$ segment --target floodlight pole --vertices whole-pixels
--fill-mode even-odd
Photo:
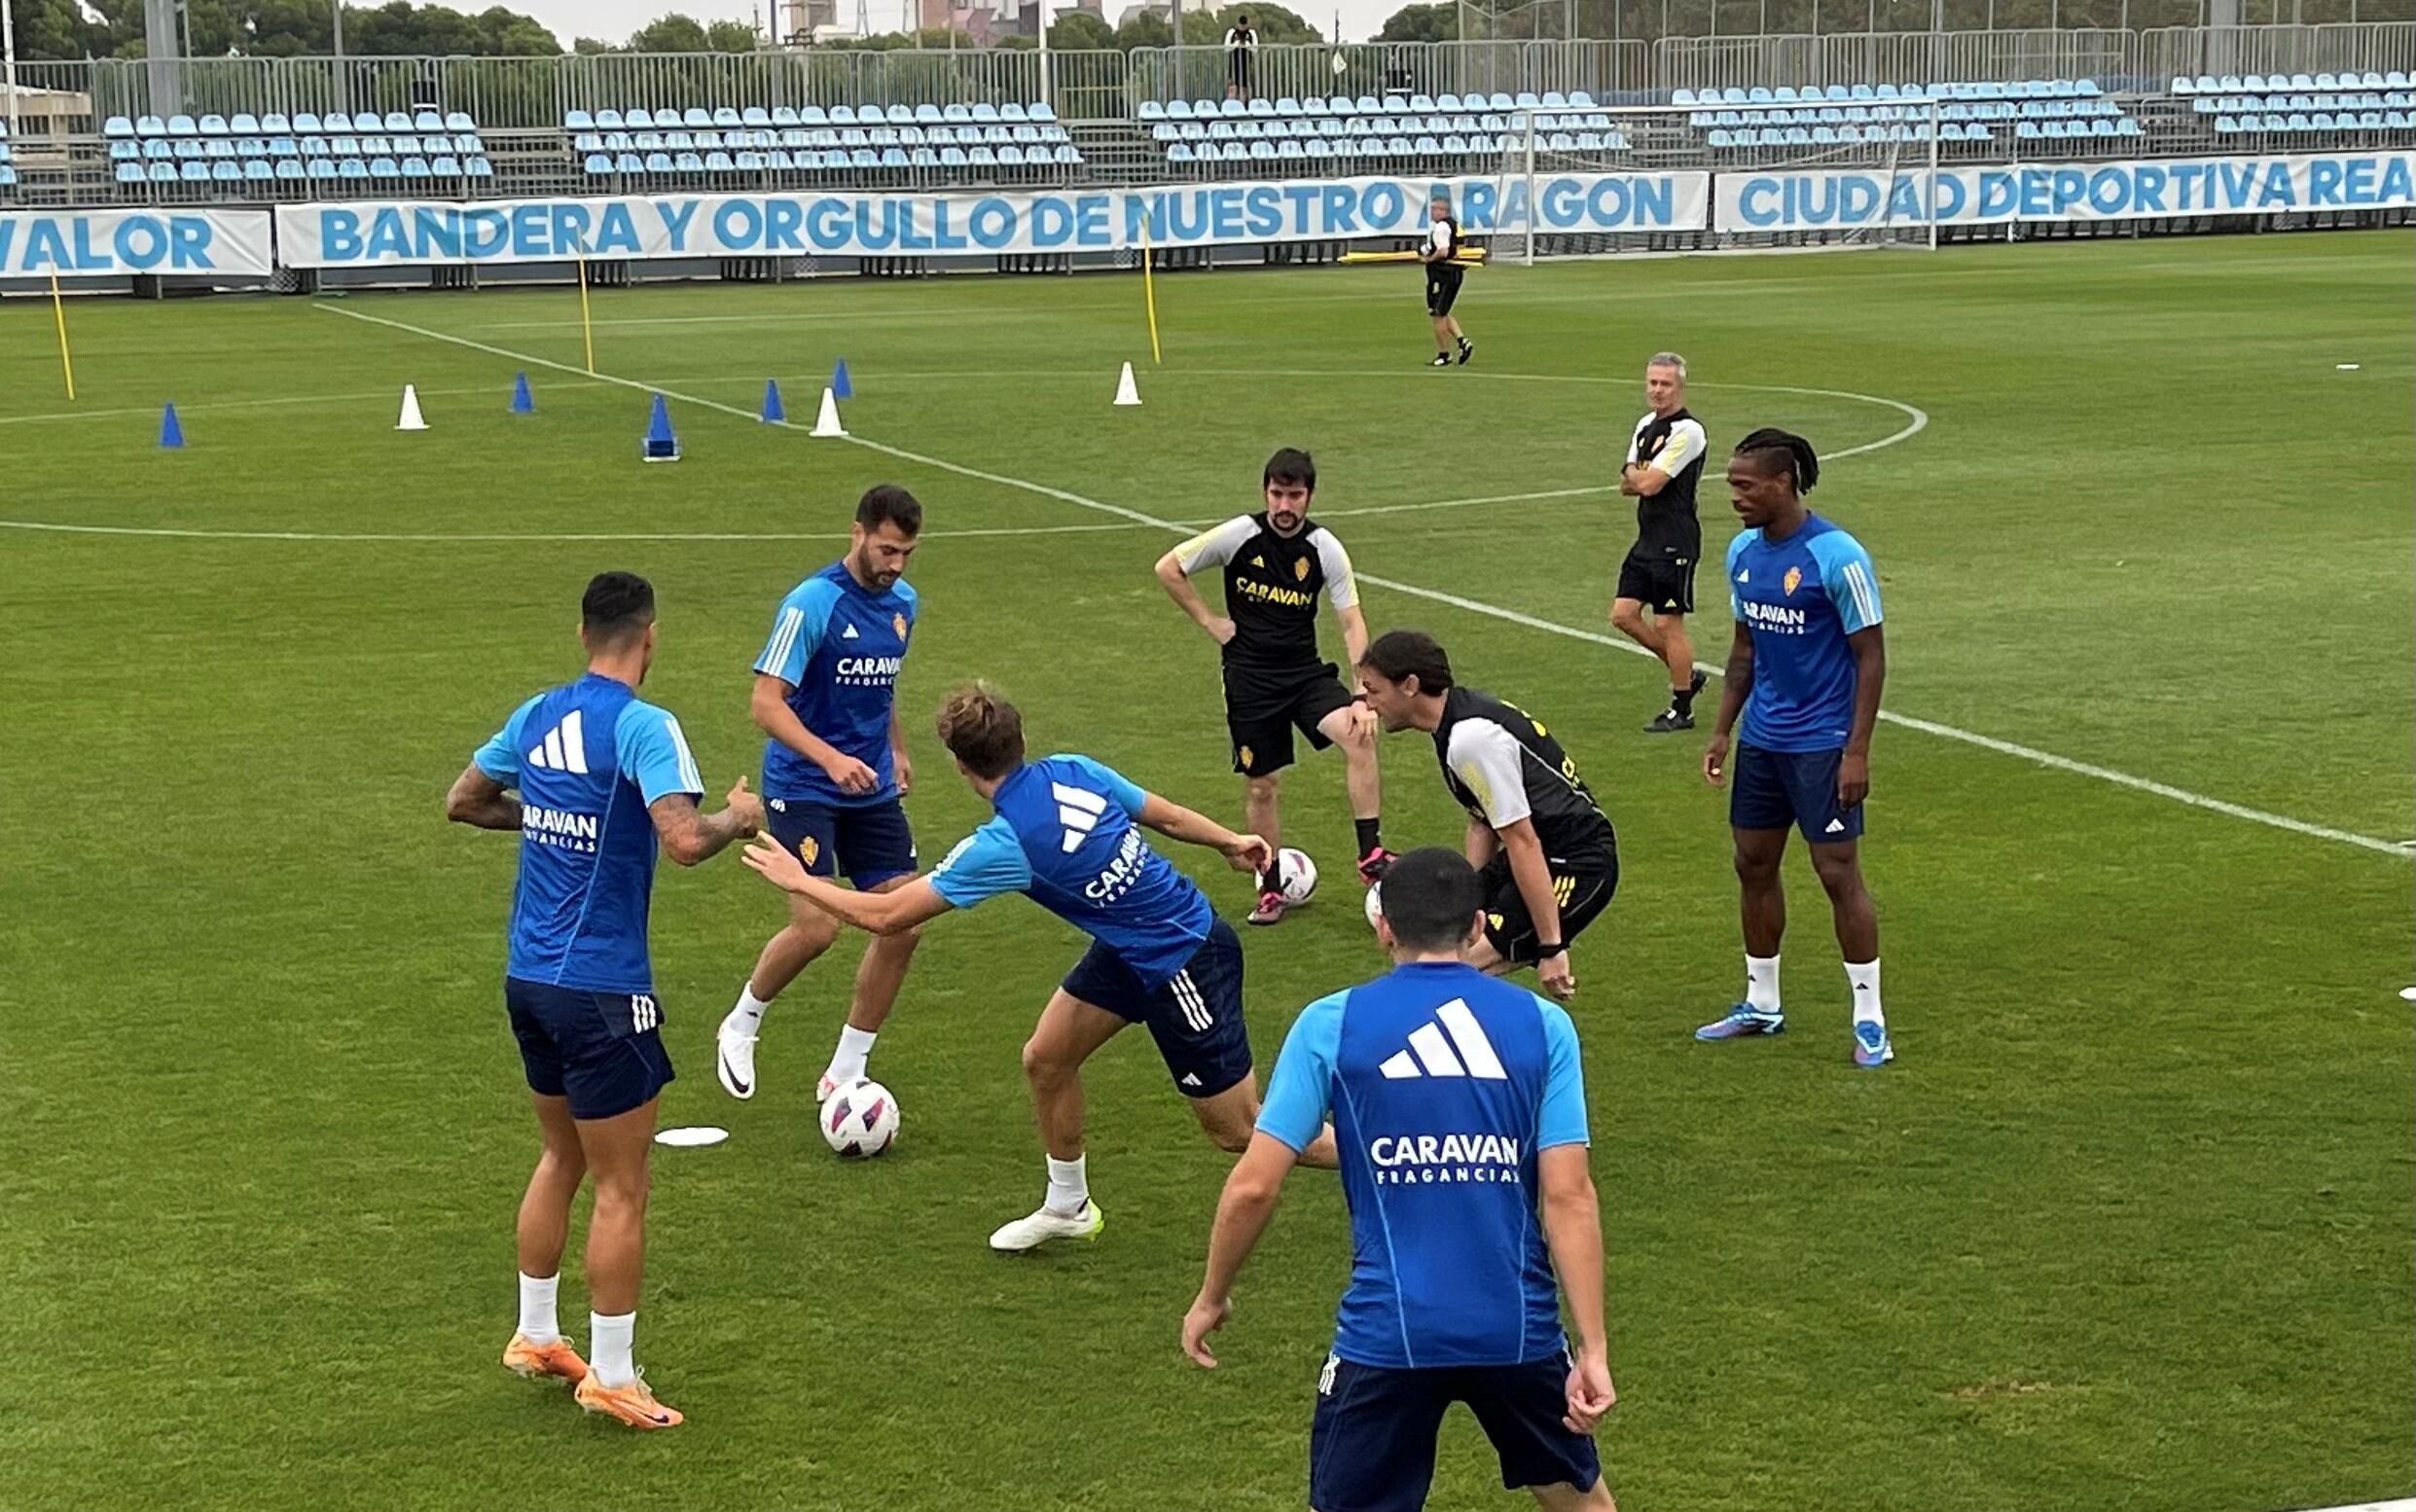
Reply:
[[[13,10],[10,0],[0,0],[0,77],[7,95],[6,118],[10,135],[14,137],[19,134],[19,114]]]

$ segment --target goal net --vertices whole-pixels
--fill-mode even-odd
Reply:
[[[1488,240],[1488,262],[1531,264],[1540,257],[1596,255],[1623,251],[1767,247],[1935,247],[1935,229],[1920,209],[1939,162],[1939,151],[1985,127],[1944,123],[1937,100],[1910,95],[1833,100],[1808,89],[1804,98],[1623,107],[1539,105],[1503,114],[1489,225],[1465,228]],[[1633,214],[1638,229],[1612,232],[1558,229],[1570,223],[1569,199],[1583,191],[1567,181],[1605,174],[1644,176],[1634,184],[1598,191],[1602,204]],[[1791,230],[1760,233],[1747,225],[1721,230],[1717,188],[1724,179],[1739,193],[1753,184],[1745,205],[1755,209],[1776,198]],[[1711,175],[1700,228],[1668,229],[1667,175]]]

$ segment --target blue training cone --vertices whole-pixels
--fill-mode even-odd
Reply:
[[[664,395],[658,393],[654,395],[648,429],[642,445],[641,456],[645,462],[678,461],[680,452],[668,416]]]
[[[159,441],[159,446],[165,449],[182,449],[185,444],[183,432],[172,401],[163,407]]]
[[[784,408],[775,380],[768,378],[759,417],[760,421],[767,423],[778,423],[786,421]]]
[[[830,387],[835,397],[843,400],[852,398],[852,392],[847,365],[843,357],[837,361]]]
[[[525,372],[517,373],[514,389],[510,404],[510,414],[530,414],[534,412],[533,399]]]

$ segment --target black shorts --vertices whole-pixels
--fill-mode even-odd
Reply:
[[[1496,1452],[1505,1490],[1567,1484],[1583,1493],[1600,1480],[1600,1458],[1591,1435],[1572,1432],[1564,1422],[1569,1357],[1558,1353],[1517,1365],[1395,1369],[1364,1365],[1328,1357],[1312,1425],[1310,1504],[1319,1512],[1421,1512],[1432,1480],[1438,1427],[1450,1404],[1466,1403]]]
[[[1270,670],[1227,664],[1223,675],[1229,732],[1234,755],[1234,770],[1247,776],[1269,776],[1293,764],[1293,733],[1295,728],[1319,751],[1333,744],[1317,728],[1321,721],[1354,701],[1334,664],[1312,664],[1290,669]]]
[[[506,977],[505,999],[510,1025],[522,1054],[527,1085],[539,1095],[566,1098],[573,1118],[592,1121],[625,1114],[652,1100],[674,1076],[658,1029],[664,1015],[652,993],[608,993],[558,987]]]
[[[1780,752],[1739,743],[1730,776],[1732,828],[1743,830],[1783,830],[1792,822],[1811,845],[1855,842],[1863,833],[1863,805],[1846,809],[1838,803],[1837,782],[1843,748],[1805,752]]]
[[[1627,555],[1620,569],[1615,597],[1638,600],[1656,615],[1685,615],[1694,612],[1694,581],[1697,554],[1677,556],[1665,551],[1638,546]]]
[[[1231,49],[1228,54],[1229,84],[1246,90],[1250,87],[1252,80],[1251,54],[1245,49]]]
[[[1425,292],[1427,312],[1432,316],[1441,317],[1451,313],[1463,280],[1463,270],[1447,263],[1427,264]]]
[[[1243,1009],[1244,960],[1240,941],[1229,924],[1217,918],[1195,953],[1172,978],[1152,986],[1144,983],[1113,950],[1096,941],[1062,982],[1065,993],[1132,1022],[1147,1025],[1178,1091],[1194,1099],[1213,1097],[1234,1087],[1252,1073],[1252,1060]]]
[[[1546,857],[1560,910],[1563,945],[1570,943],[1605,909],[1615,893],[1619,872],[1615,845],[1602,850],[1567,857]],[[1498,850],[1479,874],[1486,890],[1487,938],[1503,960],[1522,966],[1535,964],[1540,938],[1510,868],[1507,852]]]
[[[919,870],[918,852],[899,799],[856,807],[840,807],[811,798],[766,798],[767,825],[780,845],[796,853],[810,874],[821,877],[844,875],[860,890],[870,890]]]

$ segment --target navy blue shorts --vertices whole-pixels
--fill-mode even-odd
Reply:
[[[843,875],[861,890],[872,890],[897,878],[913,875],[920,868],[917,849],[900,801],[895,798],[862,807],[842,807],[808,798],[767,798],[767,816],[773,836],[784,846],[797,854],[810,874],[820,877]]]
[[[1846,810],[1838,804],[1837,783],[1843,749],[1804,752],[1776,752],[1742,743],[1737,748],[1731,775],[1731,826],[1740,830],[1775,830],[1794,824],[1810,844],[1833,844],[1855,841],[1863,831],[1862,805]]]
[[[1505,1490],[1567,1484],[1583,1493],[1600,1479],[1600,1460],[1591,1435],[1571,1432],[1564,1422],[1569,1359],[1559,1353],[1516,1365],[1397,1369],[1363,1365],[1329,1357],[1322,1377],[1311,1433],[1311,1505],[1318,1512],[1421,1512],[1430,1488],[1439,1424],[1454,1402],[1467,1404],[1498,1455]]]
[[[659,1032],[663,1012],[653,994],[609,993],[543,985],[507,976],[505,997],[510,1024],[521,1050],[528,1085],[535,1094],[566,1098],[574,1119],[595,1120],[619,1116],[651,1101],[675,1075]]]
[[[1146,1024],[1180,1093],[1196,1098],[1211,1097],[1235,1087],[1251,1074],[1252,1061],[1243,1008],[1243,952],[1232,926],[1219,918],[1182,969],[1170,980],[1150,988],[1111,949],[1097,941],[1061,983],[1065,993],[1135,1023]]]

